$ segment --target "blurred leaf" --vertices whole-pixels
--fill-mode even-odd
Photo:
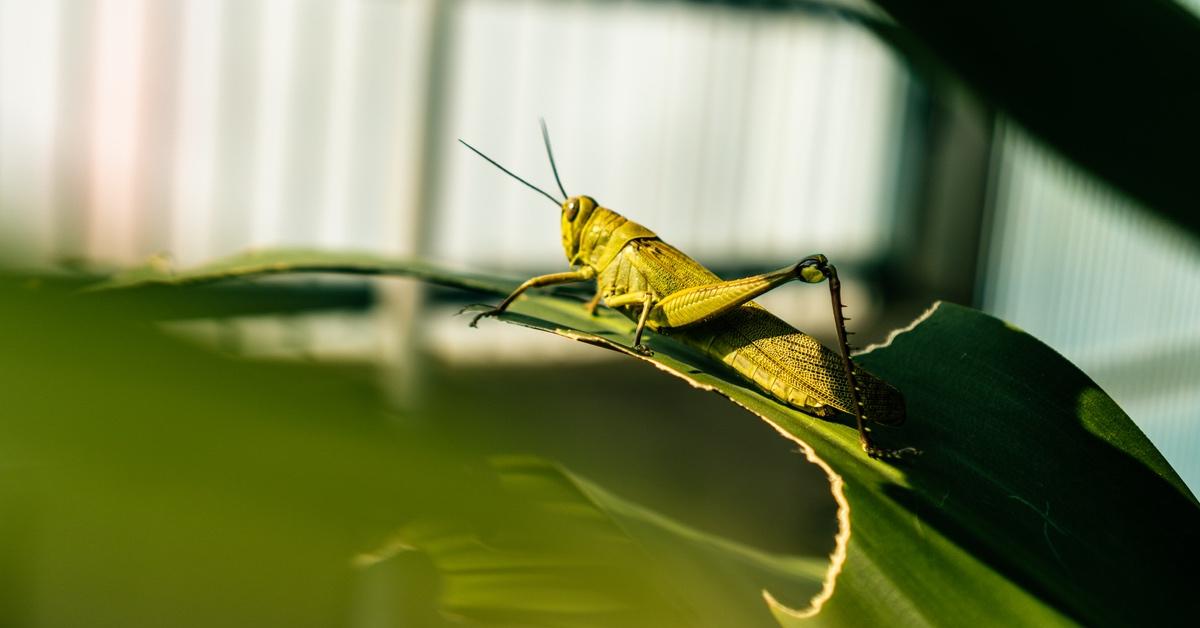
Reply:
[[[756,414],[799,445],[829,474],[842,525],[829,588],[806,609],[783,590],[769,591],[786,602],[772,605],[780,622],[790,624],[819,609],[814,619],[822,623],[899,625],[1001,623],[1114,625],[1176,623],[1200,613],[1200,602],[1190,592],[1197,580],[1179,558],[1200,555],[1200,508],[1192,494],[1128,417],[1078,369],[1034,338],[982,313],[943,303],[885,347],[857,357],[862,364],[906,393],[909,420],[903,428],[875,434],[885,445],[914,445],[927,453],[897,466],[864,457],[850,420],[823,421],[768,400],[722,366],[660,335],[651,336],[652,359],[628,350],[633,324],[610,310],[588,317],[574,300],[536,294],[517,301],[503,320],[629,354],[702,388],[720,393]],[[464,279],[462,286],[501,292],[514,281]],[[448,286],[457,283],[453,275],[420,265],[418,272]],[[190,282],[218,276],[203,271],[185,275]],[[390,264],[387,272],[407,272],[403,264]],[[300,268],[311,262],[290,256]]]
[[[819,590],[828,560],[768,555],[682,526],[612,495],[589,482],[536,458],[507,457],[494,460],[506,494],[523,498],[557,529],[572,531],[555,539],[504,520],[472,525],[462,519],[422,519],[404,527],[368,565],[404,552],[422,552],[429,557],[441,581],[436,604],[450,616],[486,625],[588,626],[754,626],[774,623],[760,596],[764,585],[810,595]]]
[[[444,448],[419,430],[401,428],[374,386],[352,371],[309,366],[261,365],[221,358],[157,333],[133,304],[107,305],[46,282],[0,277],[0,326],[6,333],[0,358],[0,604],[0,624],[60,626],[330,626],[346,621],[355,587],[349,558],[415,515],[521,518],[521,510],[495,498],[495,473]]]
[[[488,292],[511,290],[520,284],[509,279],[496,276],[448,269],[430,263],[417,260],[397,260],[368,253],[352,252],[335,252],[305,249],[269,249],[258,251],[251,251],[193,268],[178,271],[159,258],[153,258],[143,266],[134,268],[91,286],[91,290],[99,291],[140,287],[169,285],[176,286],[211,282],[219,280],[304,272],[317,273],[321,272],[362,275],[404,275],[443,285]]]

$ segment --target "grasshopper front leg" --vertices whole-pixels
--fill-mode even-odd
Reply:
[[[595,270],[589,266],[584,266],[578,270],[544,275],[532,278],[524,282],[517,288],[496,307],[476,315],[470,323],[470,327],[476,327],[479,320],[485,317],[495,316],[505,311],[514,300],[524,292],[530,288],[586,281],[595,277]]]

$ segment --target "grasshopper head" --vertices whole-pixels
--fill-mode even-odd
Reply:
[[[583,229],[591,215],[599,205],[593,198],[586,196],[576,196],[569,198],[562,203],[561,225],[564,250],[569,260],[574,260],[579,252]]]

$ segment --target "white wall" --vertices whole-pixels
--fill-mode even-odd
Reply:
[[[554,209],[454,143],[461,136],[546,187],[552,186],[536,127],[539,115],[550,121],[566,184],[572,193],[587,193],[645,223],[707,262],[785,263],[820,249],[839,260],[867,257],[888,241],[895,171],[893,153],[904,80],[890,53],[859,28],[799,13],[751,11],[679,3],[465,0],[458,2],[329,0],[0,0],[0,229],[21,248],[8,256],[47,261],[70,255],[110,264],[131,264],[164,250],[183,266],[258,245],[306,245],[420,253],[464,266],[523,270],[562,267]],[[434,9],[448,12],[438,92],[427,90]],[[426,171],[436,176],[432,194],[421,196],[415,176]]]

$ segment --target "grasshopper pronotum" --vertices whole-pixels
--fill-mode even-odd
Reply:
[[[543,137],[555,180],[564,198],[561,202],[461,140],[465,146],[510,176],[549,199],[561,212],[562,243],[572,270],[535,277],[524,282],[496,307],[477,315],[470,323],[474,327],[480,318],[500,314],[521,294],[530,288],[596,280],[596,296],[584,307],[591,314],[599,304],[616,309],[637,322],[632,349],[647,356],[651,353],[641,342],[645,329],[667,334],[720,360],[779,401],[819,418],[831,416],[838,410],[855,415],[862,449],[871,457],[897,458],[916,449],[889,450],[873,445],[866,421],[896,426],[905,420],[905,405],[900,391],[855,366],[850,357],[837,272],[824,255],[812,255],[795,264],[769,273],[725,281],[641,225],[599,205],[591,196],[567,196],[558,175],[546,127],[542,122]],[[793,279],[813,284],[828,280],[841,356],[750,300]]]

